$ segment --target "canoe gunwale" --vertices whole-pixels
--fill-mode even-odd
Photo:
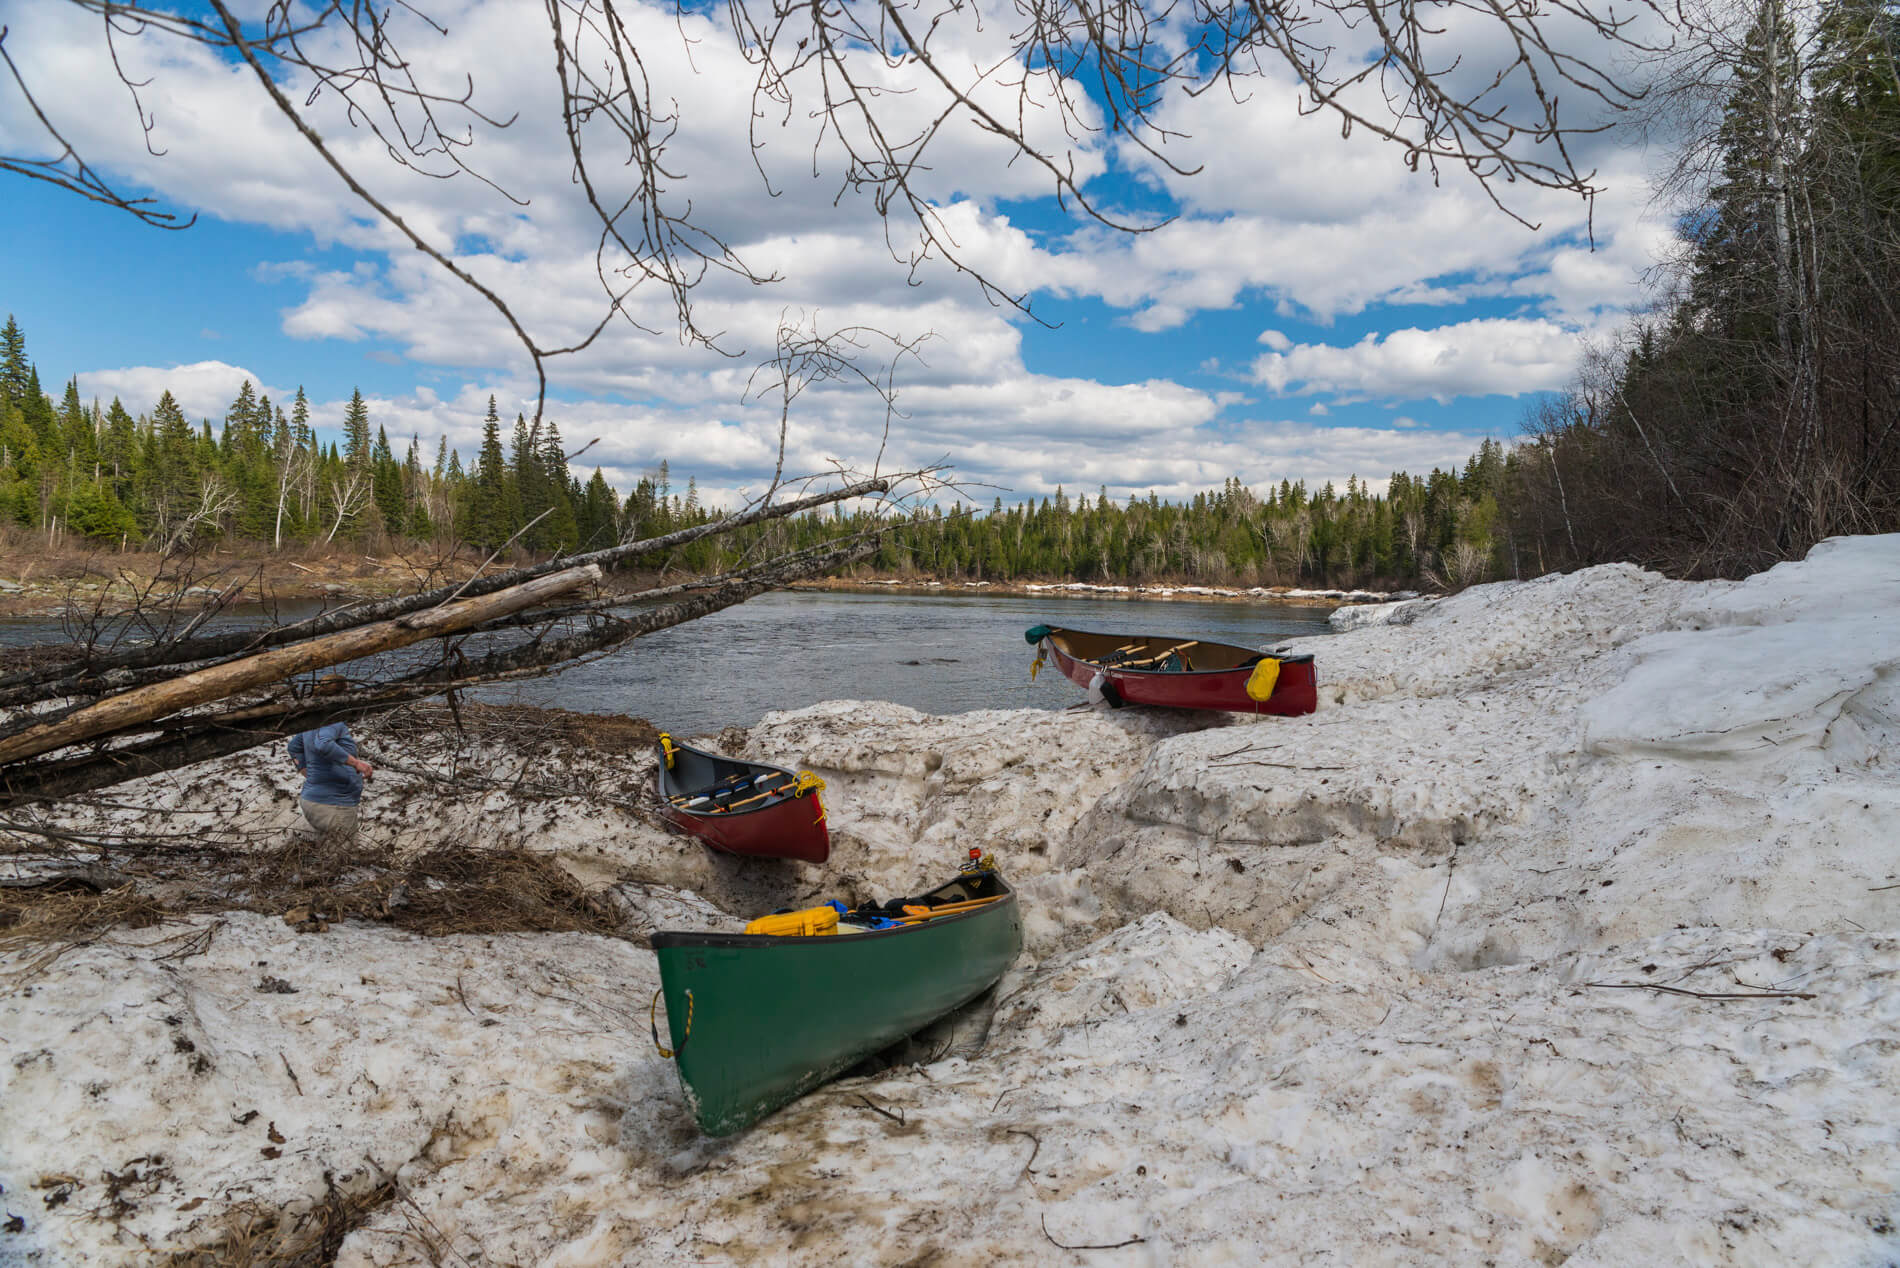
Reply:
[[[996,882],[1006,890],[997,900],[978,908],[933,918],[911,925],[886,929],[869,929],[849,934],[806,936],[732,933],[715,931],[657,931],[648,938],[653,950],[693,948],[727,949],[853,947],[872,939],[898,937],[929,929],[946,927],[961,921],[1001,913],[1017,906],[1017,892],[998,877]]]
[[[778,808],[790,800],[796,800],[798,795],[789,791],[768,797],[758,804],[738,810],[699,811],[671,802],[672,796],[691,796],[702,791],[685,787],[673,777],[663,759],[658,766],[657,776],[659,790],[669,812],[698,819],[726,822]],[[705,751],[674,741],[674,749],[708,760],[743,766],[760,773],[777,773],[796,781],[799,774],[792,769],[774,764],[730,757]]]
[[[1254,663],[1205,669],[1168,670],[1145,668],[1123,668],[1090,659],[1063,646],[1060,635],[1075,634],[1098,638],[1114,638],[1123,636],[1071,629],[1067,627],[1053,627],[1048,639],[1059,654],[1078,664],[1086,665],[1104,672],[1162,678],[1176,678],[1213,675],[1252,674]],[[1278,653],[1205,639],[1192,641],[1199,646],[1229,649],[1257,659],[1270,657],[1284,663],[1310,663],[1314,658],[1312,653]],[[1144,640],[1160,643],[1189,641],[1144,635]]]

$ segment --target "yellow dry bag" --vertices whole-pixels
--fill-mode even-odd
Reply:
[[[1257,702],[1265,702],[1272,696],[1276,684],[1281,662],[1271,657],[1265,657],[1257,663],[1245,686],[1245,691],[1248,697]]]

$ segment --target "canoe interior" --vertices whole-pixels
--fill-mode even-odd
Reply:
[[[669,1038],[686,1098],[702,1131],[715,1137],[738,1131],[993,987],[1021,950],[1021,917],[1015,893],[991,871],[957,878],[904,902],[923,905],[993,898],[983,905],[899,928],[809,937],[666,931],[651,936],[661,975]]]
[[[1261,660],[1267,653],[1238,646],[1179,637],[1092,633],[1054,628],[1048,636],[1058,649],[1073,658],[1107,668],[1123,669],[1127,672],[1199,672],[1224,671],[1250,666]],[[1310,655],[1279,657],[1284,661],[1311,660]]]
[[[692,814],[739,814],[766,809],[790,799],[798,777],[791,769],[730,758],[675,743],[675,764],[669,769],[662,758],[658,777],[662,796],[676,808]]]

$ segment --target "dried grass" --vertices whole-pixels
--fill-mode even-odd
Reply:
[[[632,932],[617,906],[573,877],[551,857],[521,850],[442,846],[400,863],[379,851],[299,844],[271,854],[209,851],[144,867],[139,881],[99,892],[78,883],[0,889],[0,954],[21,954],[9,973],[16,978],[41,973],[66,952],[98,941],[117,930],[146,930],[161,923],[240,910],[281,916],[304,931],[320,931],[343,919],[376,922],[423,936],[525,932],[580,932],[621,938]]]
[[[259,1203],[239,1203],[220,1214],[211,1245],[173,1255],[164,1261],[168,1268],[326,1268],[334,1263],[346,1237],[386,1203],[403,1198],[395,1177],[381,1176],[373,1186],[346,1192],[326,1173],[326,1194],[309,1208],[295,1212]]]
[[[82,883],[57,882],[33,887],[0,887],[0,955],[24,952],[24,958],[10,970],[14,976],[29,976],[42,972],[67,951],[94,942],[116,929],[148,929],[177,916],[158,899],[129,883],[102,891]]]

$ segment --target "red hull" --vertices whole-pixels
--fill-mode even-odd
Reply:
[[[659,797],[668,821],[715,849],[740,856],[788,859],[821,864],[829,858],[829,835],[821,795],[823,783],[807,771],[801,775],[783,767],[728,757],[679,744],[664,732],[660,738],[661,761],[656,772]]]
[[[1231,669],[1191,672],[1164,672],[1108,669],[1074,658],[1051,644],[1050,651],[1057,666],[1071,680],[1086,689],[1100,673],[1125,704],[1289,716],[1314,713],[1317,705],[1316,676],[1312,659],[1283,660],[1272,694],[1266,701],[1256,701],[1246,693],[1246,684],[1254,671],[1249,665]]]
[[[670,807],[664,811],[668,820],[714,849],[741,856],[791,859],[811,863],[825,863],[829,856],[829,835],[815,797],[797,797],[755,810],[720,814],[702,814]]]

